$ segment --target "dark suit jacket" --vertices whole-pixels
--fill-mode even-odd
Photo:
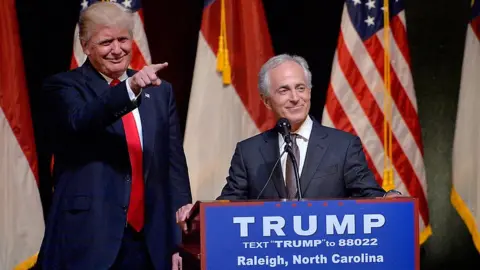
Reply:
[[[300,180],[303,198],[308,199],[358,197],[381,197],[386,193],[377,183],[367,164],[360,140],[358,137],[346,132],[326,127],[312,119],[313,123],[312,132],[308,143],[307,152]],[[233,200],[239,200],[256,199],[265,185],[273,168],[280,154],[278,139],[278,133],[273,129],[238,143],[232,159],[226,183],[218,199]],[[259,199],[277,199],[286,197],[286,191],[280,161],[275,168],[271,179]]]
[[[47,128],[54,143],[52,147],[55,157],[54,179],[55,187],[44,238],[39,256],[38,265],[43,269],[107,269],[113,264],[122,242],[131,187],[131,170],[125,136],[121,117],[137,106],[129,100],[125,81],[111,89],[105,80],[88,62],[75,70],[55,75],[45,81],[44,91]],[[145,190],[145,222],[144,231],[148,248],[155,267],[162,270],[171,269],[171,255],[179,242],[181,234],[176,224],[175,215],[176,210],[187,203],[191,203],[191,194],[187,168],[177,116],[174,96],[171,85],[164,81],[159,87],[149,87],[144,89],[138,102],[143,134],[143,151]],[[128,70],[128,75],[132,76],[134,71]]]

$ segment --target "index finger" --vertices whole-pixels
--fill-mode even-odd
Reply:
[[[152,64],[151,67],[155,73],[156,72],[157,72],[162,69],[168,66],[168,62],[164,62],[166,63],[154,64]]]

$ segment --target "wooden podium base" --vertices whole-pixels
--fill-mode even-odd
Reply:
[[[201,265],[200,254],[181,248],[179,252],[179,253],[182,258],[182,270],[201,270]]]

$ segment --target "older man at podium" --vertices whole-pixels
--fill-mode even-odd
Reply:
[[[276,127],[238,143],[232,159],[228,177],[219,199],[237,200],[260,199],[333,198],[358,197],[381,197],[399,195],[397,191],[385,192],[377,183],[367,164],[360,139],[352,134],[323,126],[308,114],[311,106],[311,74],[307,63],[302,57],[283,54],[269,59],[260,70],[258,84],[261,96],[266,107],[273,112],[278,121]]]
[[[258,83],[260,94],[266,107],[273,112],[278,121],[276,127],[238,143],[234,152],[225,185],[217,199],[237,201],[241,200],[274,199],[300,199],[380,197],[393,197],[402,196],[397,190],[386,191],[380,187],[368,166],[359,137],[343,131],[323,126],[310,115],[312,78],[307,62],[302,57],[283,54],[271,58],[262,67],[259,74]],[[177,211],[177,222],[186,230],[185,220],[189,214],[191,204]]]

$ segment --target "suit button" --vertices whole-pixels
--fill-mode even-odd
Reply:
[[[126,183],[127,182],[131,182],[131,178],[128,174],[125,178]]]

